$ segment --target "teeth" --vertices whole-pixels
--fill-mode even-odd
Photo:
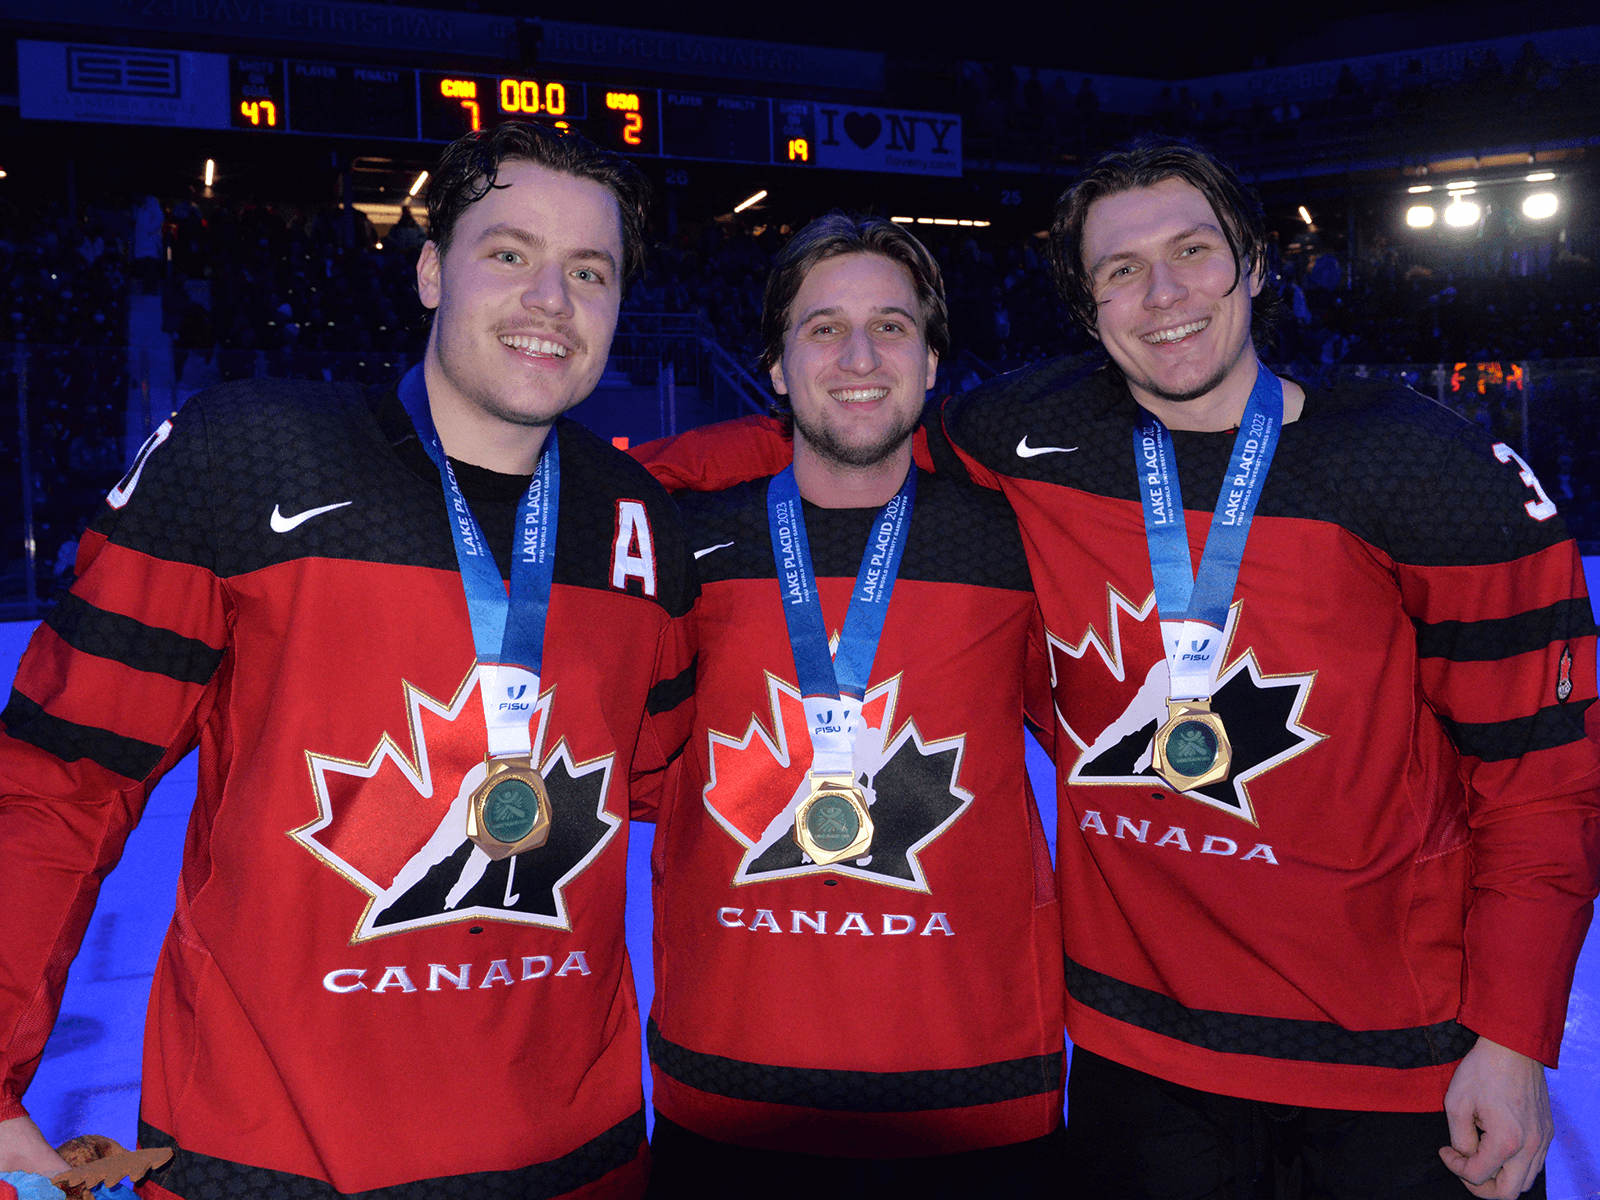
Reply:
[[[1175,342],[1202,330],[1210,323],[1208,318],[1188,324],[1146,335],[1141,339],[1150,344],[1159,344]]]
[[[527,335],[503,335],[498,339],[508,347],[529,353],[564,358],[568,356],[569,350],[563,344]]]
[[[831,391],[830,396],[837,401],[848,403],[874,401],[882,399],[889,394],[889,389],[885,387],[873,387],[871,388],[850,388]]]

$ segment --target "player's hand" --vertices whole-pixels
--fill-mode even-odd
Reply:
[[[1445,1104],[1452,1144],[1439,1150],[1442,1160],[1474,1196],[1499,1200],[1513,1200],[1533,1185],[1543,1165],[1554,1131],[1544,1070],[1540,1063],[1481,1036],[1471,1051],[1460,1061],[1447,1091]]]
[[[69,1169],[68,1164],[48,1143],[30,1118],[23,1116],[0,1122],[0,1172],[25,1171],[51,1178]]]

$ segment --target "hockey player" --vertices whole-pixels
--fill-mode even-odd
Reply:
[[[1054,673],[1069,1034],[1075,1046],[1069,1090],[1069,1151],[1084,1194],[1147,1197],[1272,1195],[1273,1170],[1297,1173],[1306,1194],[1335,1198],[1512,1196],[1537,1188],[1552,1129],[1542,1064],[1555,1067],[1572,975],[1596,891],[1600,830],[1595,711],[1595,633],[1578,555],[1550,501],[1516,451],[1404,387],[1354,379],[1323,388],[1275,377],[1259,360],[1266,246],[1259,206],[1224,164],[1188,144],[1152,140],[1092,163],[1059,204],[1051,235],[1052,261],[1072,312],[1101,341],[1107,359],[1053,362],[1003,378],[946,404],[942,427],[970,475],[1005,492],[1019,515],[1049,629]]]
[[[145,1195],[639,1196],[646,1172],[637,1018],[622,925],[629,775],[663,767],[685,738],[691,572],[674,506],[640,467],[560,414],[588,395],[605,368],[625,277],[640,262],[646,184],[627,162],[549,129],[511,123],[449,146],[433,178],[417,287],[435,315],[424,363],[388,388],[246,380],[201,394],[151,437],[82,542],[73,594],[47,616],[19,670],[0,741],[0,1167],[52,1174],[61,1166],[21,1107],[99,886],[160,775],[198,744],[201,774],[172,923],[158,963],[147,1022],[139,1142],[177,1150]]]
[[[1049,711],[1036,610],[1016,523],[1000,496],[914,465],[910,443],[948,338],[939,269],[922,245],[893,223],[831,215],[798,232],[777,260],[765,294],[763,364],[793,423],[767,477],[709,494],[678,494],[701,582],[695,732],[661,812],[654,850],[656,990],[649,1031],[656,1104],[654,1196],[696,1198],[884,1195],[1028,1197],[1058,1194],[1062,1055],[1059,913],[1048,850],[1024,769],[1023,711]],[[728,435],[717,428],[640,450],[652,469],[681,484],[698,470],[699,449]]]

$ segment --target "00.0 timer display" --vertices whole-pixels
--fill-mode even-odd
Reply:
[[[466,133],[493,126],[505,120],[533,118],[555,122],[581,120],[587,116],[585,84],[557,80],[419,72],[421,135],[426,140],[449,141]]]

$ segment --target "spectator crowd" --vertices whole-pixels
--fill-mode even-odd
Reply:
[[[413,263],[425,235],[409,211],[380,236],[360,213],[330,208],[144,200],[121,206],[89,207],[74,221],[55,205],[28,212],[0,207],[0,377],[6,401],[21,394],[28,404],[29,470],[24,471],[15,404],[0,419],[0,459],[13,479],[31,478],[36,551],[49,564],[125,464],[141,367],[129,347],[129,299],[138,290],[157,295],[176,380],[204,381],[262,374],[378,381],[416,360],[427,341],[427,315],[416,298]],[[1509,440],[1522,441],[1522,388],[1529,389],[1528,443],[1533,462],[1582,540],[1600,541],[1600,324],[1593,262],[1573,253],[1521,275],[1479,260],[1460,273],[1414,262],[1383,246],[1350,271],[1312,240],[1299,239],[1273,256],[1270,285],[1282,293],[1286,315],[1269,358],[1298,378],[1324,381],[1341,373],[1390,373],[1452,404]],[[943,268],[955,347],[941,369],[941,388],[961,391],[1000,372],[1095,346],[1066,316],[1044,261],[1042,236],[917,226]],[[790,229],[757,220],[709,221],[656,244],[623,303],[627,312],[698,315],[735,359],[752,365],[760,353],[759,318],[767,269]],[[22,541],[22,507],[13,496],[0,509],[0,542],[9,561]],[[1501,364],[1491,376],[1455,369],[1477,363]]]

